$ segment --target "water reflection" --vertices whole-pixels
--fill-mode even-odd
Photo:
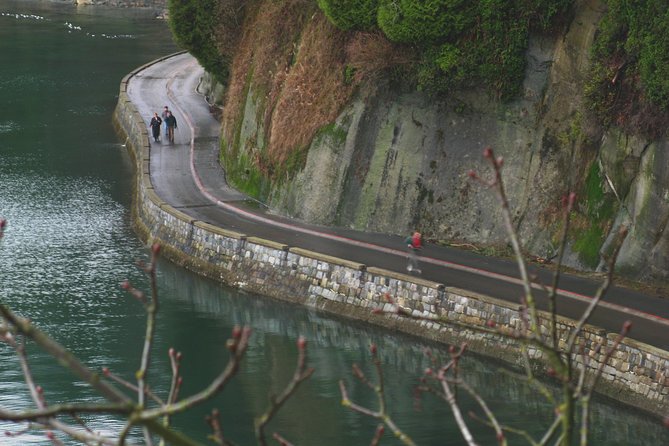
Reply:
[[[161,268],[161,283],[170,296],[165,312],[176,315],[186,313],[195,314],[199,327],[181,328],[178,319],[163,320],[168,332],[160,341],[167,345],[184,345],[187,331],[197,339],[210,339],[215,346],[213,350],[204,345],[189,345],[189,351],[221,366],[225,356],[223,343],[233,324],[250,325],[254,331],[254,337],[241,379],[244,383],[242,396],[234,396],[232,401],[262,401],[264,396],[272,391],[276,392],[292,373],[296,352],[294,343],[299,335],[304,335],[309,341],[310,364],[317,369],[312,380],[290,405],[280,424],[301,444],[342,444],[347,441],[357,444],[364,438],[371,438],[375,424],[340,407],[337,383],[343,377],[351,389],[351,396],[354,400],[374,404],[370,391],[351,378],[351,365],[356,362],[370,377],[374,376],[368,348],[373,343],[377,345],[384,367],[390,405],[397,423],[420,444],[444,444],[444,438],[449,438],[448,444],[464,444],[452,421],[452,416],[443,403],[428,397],[422,400],[421,410],[416,410],[413,390],[422,372],[430,363],[423,351],[428,349],[446,359],[445,347],[426,343],[410,338],[321,315],[314,311],[231,290],[206,280],[186,280],[175,272],[172,265],[164,264]],[[463,360],[462,369],[468,383],[477,389],[503,421],[538,435],[552,422],[552,410],[524,380],[500,365],[470,354]],[[604,403],[596,405],[593,416],[594,421],[593,444],[661,444],[669,437],[657,421],[641,414],[634,415],[623,408]],[[494,436],[484,428],[473,424],[482,444],[494,444]],[[247,418],[259,412],[264,406],[257,403],[245,410]],[[320,428],[306,431],[298,426],[302,423],[316,423]],[[465,411],[476,408],[473,402],[463,399]],[[325,432],[333,441],[329,443],[319,437]],[[231,403],[222,398],[219,403],[228,408]]]

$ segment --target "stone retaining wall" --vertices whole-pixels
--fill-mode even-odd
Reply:
[[[467,342],[470,350],[516,365],[522,362],[521,349],[513,339],[486,328],[489,321],[494,321],[496,330],[517,330],[521,323],[517,307],[507,302],[414,277],[356,263],[230,231],[196,220],[162,201],[154,191],[149,175],[150,143],[145,123],[126,93],[128,80],[144,66],[122,79],[118,104],[114,116],[115,125],[124,138],[135,163],[137,175],[133,214],[133,220],[140,237],[147,242],[160,242],[165,257],[204,276],[263,295],[304,305],[320,310],[448,344]],[[656,414],[669,412],[669,353],[629,339],[622,344],[604,367],[598,391],[615,399]],[[598,344],[610,345],[617,335],[589,325],[583,331],[582,341],[588,369],[596,370],[604,359],[604,353],[597,348]],[[390,295],[403,311],[416,317],[411,318],[398,314],[396,306],[386,300]],[[527,352],[537,365],[541,363],[541,352],[531,349]],[[572,321],[559,318],[560,328],[565,330],[572,326]],[[583,360],[576,367],[584,368]]]

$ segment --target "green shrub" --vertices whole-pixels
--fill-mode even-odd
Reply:
[[[518,1],[517,6],[520,19],[527,22],[533,31],[544,32],[550,31],[556,24],[561,24],[567,21],[573,0],[530,0],[526,1]]]
[[[245,153],[236,157],[222,155],[220,160],[226,172],[226,178],[233,187],[251,197],[261,200],[263,200],[267,194],[269,189],[269,183],[265,177],[248,157]]]
[[[588,225],[586,229],[578,233],[574,245],[574,250],[579,253],[579,258],[587,265],[593,268],[596,267],[599,260],[599,252],[605,239],[606,233],[604,229],[610,227],[610,225],[616,210],[616,203],[610,194],[606,194],[603,185],[604,179],[598,162],[594,162],[591,166],[584,185],[585,204],[583,216]]]
[[[596,268],[599,262],[600,254],[599,252],[604,240],[604,234],[601,228],[593,225],[588,228],[580,234],[579,238],[574,242],[574,250],[579,254],[579,258],[583,263],[585,265],[591,268]]]
[[[373,28],[376,24],[376,20],[378,4],[378,0],[317,0],[319,7],[333,24],[339,28],[345,30],[353,29],[364,30]]]
[[[639,73],[648,99],[653,103],[665,109],[669,108],[669,13],[665,12],[663,19],[655,24],[653,32],[645,35],[642,44],[639,57]]]
[[[391,41],[407,43],[422,44],[442,41],[446,39],[454,39],[473,25],[476,18],[476,2],[469,0],[380,0],[378,15],[378,26]]]
[[[470,73],[473,69],[472,65],[466,56],[465,58],[460,48],[450,43],[446,43],[441,46],[432,46],[424,51],[421,63],[417,68],[417,81],[419,89],[434,93],[445,92],[463,86],[469,81],[474,80]]]
[[[408,44],[419,53],[418,61],[407,78],[415,80],[418,89],[437,94],[446,93],[459,88],[468,88],[485,85],[493,96],[504,100],[514,98],[521,89],[526,67],[526,51],[530,32],[549,32],[567,21],[573,0],[323,0],[317,0],[320,7],[333,24],[342,29],[373,29],[374,16],[378,27],[390,41]]]
[[[509,8],[507,2],[500,0],[489,0],[480,2],[476,26],[469,30],[465,37],[438,46],[434,45],[424,50],[421,63],[417,70],[418,88],[435,93],[444,93],[459,88],[469,88],[484,84],[492,96],[505,100],[515,97],[520,90],[525,73],[527,44],[529,36],[529,29],[526,21],[518,20],[515,9]]]
[[[229,62],[220,53],[217,48],[215,32],[218,22],[219,0],[168,0],[169,18],[168,22],[173,35],[177,43],[192,54],[207,72],[214,76],[216,80],[222,84],[226,84],[229,74]]]
[[[353,83],[356,72],[356,68],[350,65],[347,65],[344,70],[344,84],[346,85],[350,85]]]
[[[631,87],[642,91],[643,97],[634,98],[637,102],[645,100],[662,110],[669,110],[669,9],[666,0],[607,0],[607,14],[600,23],[599,31],[593,49],[593,57],[596,62],[593,69],[591,85],[606,89],[605,80],[599,76],[608,71],[601,67],[613,67],[617,70],[625,70],[621,73],[613,72],[613,76],[622,74],[636,84]],[[589,98],[594,102],[602,96],[601,92],[593,91]]]

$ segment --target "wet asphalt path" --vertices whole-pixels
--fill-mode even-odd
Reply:
[[[179,54],[147,67],[131,78],[128,88],[128,94],[144,117],[147,127],[154,110],[160,114],[165,104],[173,111],[178,123],[174,143],[152,142],[150,167],[152,180],[156,193],[167,203],[198,220],[251,236],[255,236],[392,271],[405,272],[406,258],[402,236],[378,234],[310,225],[272,215],[226,185],[224,173],[218,163],[218,151],[220,124],[212,115],[203,96],[196,92],[203,70],[189,54]],[[522,291],[514,261],[486,257],[467,251],[427,244],[421,255],[422,278],[517,303]],[[626,320],[633,322],[630,337],[669,351],[669,297],[647,294],[614,286],[592,316],[590,323],[617,332]],[[601,281],[562,274],[558,299],[558,312],[567,317],[578,318],[596,291]],[[552,271],[536,266],[529,267],[538,284],[552,284]],[[536,293],[540,308],[546,308],[545,293],[537,288]]]

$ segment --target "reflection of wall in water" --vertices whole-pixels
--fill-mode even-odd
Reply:
[[[448,358],[447,348],[442,345],[423,342],[405,335],[393,333],[383,329],[371,329],[357,322],[322,316],[315,311],[296,305],[272,300],[179,272],[175,274],[177,267],[164,261],[160,266],[161,286],[172,290],[171,297],[187,303],[197,312],[211,316],[222,316],[231,324],[249,324],[258,335],[253,338],[251,348],[260,351],[279,349],[265,344],[276,338],[260,334],[271,334],[295,340],[301,335],[305,336],[310,346],[309,365],[316,368],[318,377],[335,382],[343,378],[352,388],[352,399],[364,399],[367,390],[355,386],[351,374],[351,364],[369,356],[369,346],[374,342],[378,347],[379,356],[387,369],[385,378],[390,389],[405,385],[407,381],[416,384],[421,374],[431,363],[424,353],[426,348],[441,358]],[[462,360],[462,370],[467,382],[481,394],[492,408],[496,409],[503,420],[546,425],[552,421],[550,407],[520,375],[505,364],[482,358],[471,352]],[[601,401],[593,406],[593,444],[611,444],[613,438],[621,444],[655,444],[659,435],[666,434],[657,421],[610,401],[605,401]],[[393,394],[393,404],[412,408],[415,402],[411,393]],[[370,361],[360,365],[370,377],[374,376]]]

